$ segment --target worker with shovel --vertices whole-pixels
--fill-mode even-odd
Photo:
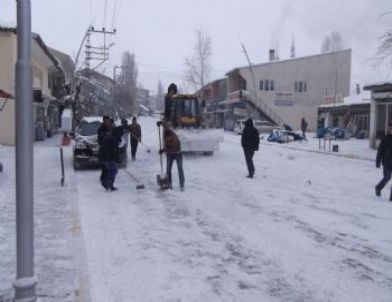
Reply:
[[[167,159],[167,163],[166,170],[169,183],[169,188],[172,189],[172,182],[171,171],[174,160],[177,162],[178,172],[181,191],[184,191],[184,186],[185,180],[183,168],[183,159],[181,151],[181,146],[180,141],[178,137],[174,131],[170,127],[170,122],[157,122],[161,124],[164,130],[163,135],[164,148],[159,150],[159,154],[166,152]]]
[[[137,119],[138,118],[134,117],[132,118],[132,122],[128,129],[129,129],[130,138],[131,150],[132,161],[135,161],[138,144],[140,142],[141,144],[141,128],[139,124],[137,123]]]

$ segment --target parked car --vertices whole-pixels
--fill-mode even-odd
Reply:
[[[273,130],[278,128],[277,127],[268,121],[264,120],[253,120],[254,127],[258,130],[260,134],[265,133],[269,133]],[[241,119],[243,120],[237,120],[235,123],[234,130],[237,134],[241,135],[245,126],[246,119]]]
[[[81,122],[75,133],[75,143],[73,149],[73,165],[75,170],[78,170],[82,168],[95,167],[99,167],[99,160],[98,156],[99,150],[98,137],[97,132],[102,123],[102,117],[84,117]]]

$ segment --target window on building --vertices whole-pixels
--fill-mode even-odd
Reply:
[[[295,87],[295,92],[307,92],[308,86],[307,87],[307,82],[303,81],[296,81],[294,87],[295,85],[294,89]]]
[[[260,90],[265,91],[274,91],[275,89],[274,85],[274,81],[269,79],[265,80],[261,80],[259,84],[260,86]]]
[[[270,89],[269,84],[269,80],[265,80],[265,91],[269,91],[270,90],[269,87]]]

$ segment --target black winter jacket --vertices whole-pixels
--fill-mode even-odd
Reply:
[[[100,144],[99,155],[99,159],[102,161],[117,161],[118,159],[119,152],[118,145],[118,139],[112,134],[113,133],[107,132],[104,137],[101,146]]]
[[[103,124],[102,123],[97,132],[98,138],[98,143],[101,147],[101,145],[106,134],[107,133],[109,132],[109,129]]]
[[[388,165],[392,168],[392,135],[388,134],[381,140],[381,142],[378,149],[376,161],[376,166],[378,167],[380,166],[380,162],[384,165],[382,166]]]
[[[245,123],[245,127],[242,134],[241,142],[243,149],[245,149],[253,151],[257,151],[259,148],[260,139],[258,130],[253,126],[253,122],[252,119],[248,119]]]

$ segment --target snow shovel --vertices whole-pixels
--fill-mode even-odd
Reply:
[[[137,190],[141,189],[145,189],[145,185],[140,182],[132,173],[125,169],[122,170],[127,174],[137,183],[136,188]]]
[[[61,181],[60,179],[61,186],[64,186],[65,177],[64,168],[64,164],[63,149],[64,148],[60,147],[60,153],[61,169]],[[0,164],[1,166],[1,162]]]
[[[157,174],[157,183],[161,190],[165,190],[170,188],[170,182],[168,177],[163,171],[163,166],[162,153],[160,153],[160,160],[161,174]],[[161,142],[161,136],[160,127],[158,123],[159,144],[160,150],[162,149]]]
[[[135,135],[130,132],[128,133],[134,138],[138,140],[141,145],[142,145],[148,150],[146,150],[149,154],[150,152],[150,148],[146,145],[140,141],[139,140],[139,138],[135,136]]]

